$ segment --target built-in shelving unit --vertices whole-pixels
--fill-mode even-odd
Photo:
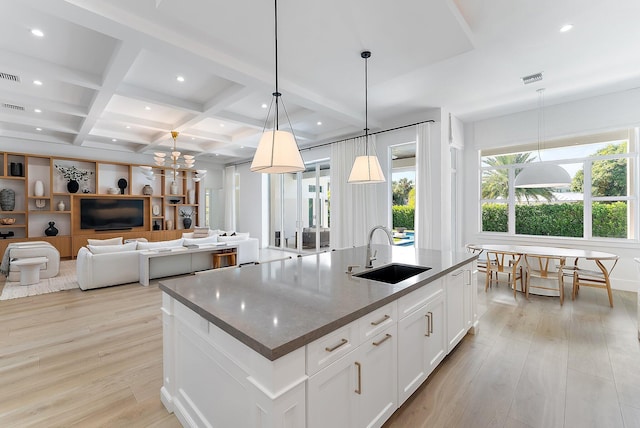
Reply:
[[[0,252],[4,250],[9,243],[30,240],[47,240],[57,247],[63,257],[74,257],[78,249],[84,245],[88,237],[99,237],[124,236],[129,238],[144,237],[150,240],[160,240],[178,238],[184,230],[181,211],[192,211],[192,225],[198,224],[198,217],[200,188],[199,183],[192,180],[196,171],[178,170],[174,175],[172,169],[154,168],[157,178],[150,183],[139,170],[138,165],[114,162],[4,152],[0,152],[0,189],[12,189],[16,197],[13,210],[0,210],[0,218],[15,218],[15,223],[8,225],[0,224]],[[86,230],[81,229],[79,207],[81,198],[143,198],[145,206],[144,226],[126,231],[115,232]],[[74,194],[67,189],[67,181],[55,166],[74,167],[88,172],[86,180],[79,182],[79,190]],[[59,232],[57,236],[46,236],[45,231],[52,220]],[[38,196],[35,189],[37,181],[42,182],[43,194]],[[151,186],[151,195],[144,191],[145,185]],[[117,185],[125,181],[127,186],[122,189]],[[6,236],[11,231],[13,236]]]

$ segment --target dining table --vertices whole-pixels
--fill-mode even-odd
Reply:
[[[565,266],[566,269],[570,271],[578,269],[583,269],[578,267],[579,260],[593,261],[603,276],[604,281],[608,284],[610,283],[610,274],[617,263],[619,256],[615,254],[605,252],[573,248],[529,245],[497,244],[467,244],[467,248],[474,251],[483,251],[502,252],[522,255],[528,255],[573,258],[574,262],[573,266]],[[609,260],[612,263],[604,263]]]

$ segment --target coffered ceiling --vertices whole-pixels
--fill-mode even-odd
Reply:
[[[640,83],[639,27],[640,3],[636,0],[542,0],[535,2],[504,0],[398,0],[393,2],[377,0],[279,0],[279,86],[300,146],[361,134],[364,123],[364,64],[359,52],[367,48],[373,53],[369,63],[369,121],[372,131],[421,120],[432,109],[444,106],[466,121],[534,108],[537,88],[544,86],[547,105],[637,87]],[[20,144],[76,146],[145,154],[171,145],[170,130],[179,130],[178,148],[205,160],[223,164],[251,157],[263,127],[274,86],[273,1],[255,0],[0,0],[0,74],[0,139]],[[543,71],[544,81],[524,86],[519,77]],[[560,27],[570,22],[575,28],[562,34]],[[30,33],[33,28],[44,32],[41,38]]]

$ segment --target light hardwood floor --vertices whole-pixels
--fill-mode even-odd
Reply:
[[[578,301],[567,300],[561,309],[557,298],[532,297],[528,302],[519,294],[516,302],[507,287],[495,287],[485,294],[482,282],[479,286],[481,325],[478,336],[468,335],[409,401],[391,417],[384,427],[567,427],[640,427],[640,348],[636,331],[636,295],[628,292],[614,292],[615,309],[609,308],[606,296],[601,290],[583,288]],[[88,291],[74,290],[0,302],[0,427],[148,427],[179,427],[177,419],[165,410],[159,399],[162,374],[162,331],[160,314],[161,294],[155,280],[148,288],[135,284]]]

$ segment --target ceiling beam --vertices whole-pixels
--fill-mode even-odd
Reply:
[[[110,60],[105,73],[101,88],[96,94],[90,104],[88,115],[84,120],[74,141],[74,145],[80,145],[85,138],[91,131],[109,101],[115,93],[118,86],[134,62],[141,50],[139,46],[128,43],[120,43],[116,48],[114,53]]]

